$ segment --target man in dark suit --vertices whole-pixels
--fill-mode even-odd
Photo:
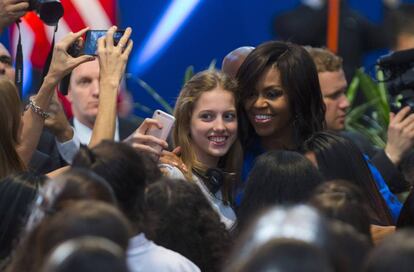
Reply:
[[[91,138],[93,128],[98,111],[99,93],[99,75],[100,71],[98,59],[78,66],[71,73],[67,96],[72,105],[73,118],[69,123],[65,116],[61,105],[56,96],[52,102],[49,109],[52,116],[45,121],[46,128],[40,139],[37,150],[30,163],[29,168],[35,172],[44,174],[71,163],[73,157],[79,148],[80,144],[88,144]],[[124,118],[117,118],[114,141],[120,141],[132,136],[141,122],[133,122]]]

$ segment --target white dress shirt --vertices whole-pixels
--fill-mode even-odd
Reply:
[[[80,148],[80,144],[86,145],[89,144],[90,140],[92,136],[92,129],[91,129],[83,124],[77,119],[73,117],[73,127],[74,133],[72,139],[62,143],[55,138],[58,150],[63,159],[69,164],[71,164],[74,157]],[[119,141],[119,124],[118,119],[116,119],[114,141]]]
[[[130,239],[127,254],[127,263],[131,272],[151,272],[155,271],[160,272],[200,272],[200,269],[193,263],[185,257],[178,253],[158,245],[147,239],[143,233],[141,233]]]

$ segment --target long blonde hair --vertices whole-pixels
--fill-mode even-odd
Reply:
[[[24,170],[25,168],[24,164],[18,154],[16,148],[19,142],[19,130],[21,122],[21,105],[17,89],[13,82],[4,76],[0,76],[0,81],[0,156],[0,178],[3,178],[13,172]]]
[[[193,147],[193,143],[190,136],[190,127],[194,106],[202,94],[212,90],[220,86],[225,90],[233,94],[235,101],[235,106],[237,106],[237,94],[238,86],[236,81],[223,73],[215,70],[206,70],[196,74],[185,84],[180,93],[175,106],[174,115],[176,119],[176,123],[173,132],[173,136],[174,146],[181,146],[181,158],[188,170],[186,177],[188,180],[192,180],[193,171],[200,173],[205,173],[207,167],[198,161]],[[230,148],[226,155],[221,158],[218,165],[221,169],[228,173],[234,173],[238,176],[241,163],[241,150],[239,141],[237,139]],[[223,200],[228,201],[230,200],[234,182],[226,177],[222,190]]]

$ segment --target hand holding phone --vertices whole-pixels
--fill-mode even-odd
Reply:
[[[165,141],[170,133],[173,127],[175,121],[175,117],[171,115],[160,110],[155,110],[152,118],[156,120],[161,124],[162,124],[162,128],[161,129],[156,126],[152,126],[147,130],[145,134],[147,135],[151,135],[155,137]],[[150,144],[150,146],[160,152],[161,152],[162,148],[160,145]]]
[[[83,49],[83,54],[88,55],[97,55],[97,45],[98,39],[106,35],[107,31],[108,30],[90,30],[86,32],[86,34],[85,41]],[[114,42],[114,46],[116,46],[121,38],[124,34],[126,30],[116,30],[113,37]]]

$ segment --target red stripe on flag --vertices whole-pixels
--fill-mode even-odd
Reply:
[[[71,0],[61,0],[61,2],[64,8],[64,15],[63,17],[67,25],[68,25],[72,32],[76,32],[86,27],[86,24],[83,19],[78,12],[76,8],[73,4]]]
[[[112,23],[112,24],[116,24],[117,23],[116,4],[116,0],[99,0],[100,3],[104,10],[105,10],[108,17]]]
[[[37,68],[43,67],[49,51],[51,45],[46,34],[45,27],[43,23],[37,15],[33,12],[28,12],[23,18],[32,30],[35,35],[35,39],[31,56],[32,65]],[[21,38],[24,39],[24,37]]]

